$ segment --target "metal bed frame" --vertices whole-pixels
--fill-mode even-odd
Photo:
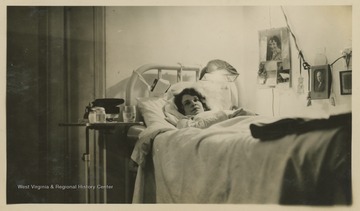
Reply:
[[[177,82],[179,82],[183,80],[182,73],[184,71],[195,71],[196,75],[196,81],[200,80],[199,79],[201,69],[199,68],[201,67],[189,66],[176,65],[178,66],[171,65],[153,64],[152,64],[147,64],[142,66],[135,70],[134,71],[129,81],[126,92],[125,105],[136,105],[133,95],[133,91],[135,87],[135,85],[140,76],[141,75],[148,71],[153,70],[157,70],[158,72],[157,77],[158,79],[162,78],[163,70],[166,70],[177,71]]]

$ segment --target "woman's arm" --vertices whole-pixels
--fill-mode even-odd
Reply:
[[[177,124],[177,128],[194,127],[204,129],[202,128],[206,128],[214,124],[228,119],[228,115],[223,111],[211,112],[213,111],[206,111],[208,112],[204,112],[192,117],[187,117],[183,119],[180,119]]]
[[[184,118],[179,120],[177,123],[177,128],[194,127],[203,129],[204,128],[210,127],[212,125],[225,120],[239,116],[253,116],[258,115],[250,111],[248,111],[242,108],[234,110],[216,111],[217,112],[211,111],[207,111],[199,114],[195,116],[188,116]]]
[[[239,108],[239,109],[228,111],[228,117],[231,118],[238,116],[256,116],[257,114],[253,112],[246,110],[242,108]]]

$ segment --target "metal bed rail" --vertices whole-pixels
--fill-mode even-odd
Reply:
[[[199,79],[200,73],[201,70],[200,67],[188,66],[177,65],[175,66],[171,65],[153,64],[148,64],[141,66],[135,70],[134,71],[131,76],[126,90],[125,105],[136,105],[135,100],[133,96],[133,91],[135,87],[135,85],[140,76],[146,72],[152,70],[157,70],[158,72],[158,79],[162,78],[163,69],[164,70],[178,71],[177,72],[177,82],[183,81],[182,80],[182,75],[183,71],[195,71],[196,77],[196,81],[200,80]]]

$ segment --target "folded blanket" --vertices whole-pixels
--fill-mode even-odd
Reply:
[[[351,123],[352,119],[351,117],[351,113],[345,113],[343,114],[333,115],[326,119],[321,119],[299,118],[286,118],[270,123],[256,123],[250,124],[250,129],[251,133],[254,138],[258,138],[263,141],[272,140],[283,137],[283,136],[294,133],[299,134],[314,130],[322,129],[331,128],[342,126],[349,127],[347,128],[351,129]]]

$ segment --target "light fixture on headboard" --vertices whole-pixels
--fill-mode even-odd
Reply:
[[[235,81],[239,74],[235,68],[225,61],[217,59],[208,62],[206,66],[201,70],[200,76],[199,80],[210,81],[216,81],[231,82]]]

